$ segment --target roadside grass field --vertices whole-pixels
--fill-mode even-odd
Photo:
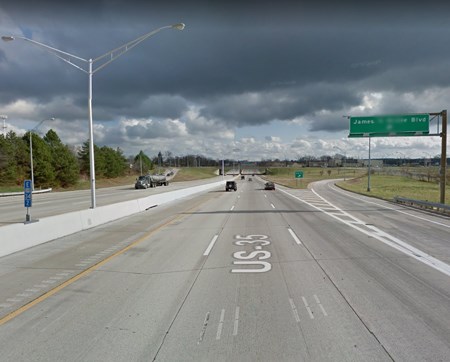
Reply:
[[[18,186],[4,186],[0,187],[0,193],[4,193],[19,192],[23,192],[24,190],[23,185],[22,187]]]
[[[217,176],[217,173],[218,167],[183,167],[178,170],[172,181],[176,182],[183,181],[189,181],[194,180],[211,178]]]
[[[128,175],[120,177],[114,178],[97,178],[95,181],[96,185],[96,189],[109,187],[129,185],[134,185],[135,182],[138,175],[134,174],[135,175]],[[83,190],[90,189],[90,183],[89,179],[80,179],[76,185],[70,187],[64,188],[53,188],[54,191],[68,191]]]
[[[263,176],[264,179],[292,188],[306,189],[309,183],[320,180],[344,178],[353,178],[362,176],[366,173],[366,169],[362,168],[321,168],[307,167],[299,168],[285,167],[281,168],[269,168],[267,175]],[[294,175],[297,170],[303,171],[304,178],[295,179]]]
[[[367,176],[362,177],[345,181],[338,182],[337,185],[344,189],[362,194],[392,201],[395,196],[424,201],[434,202],[438,203],[440,199],[440,189],[438,184],[410,179],[405,177],[397,176],[375,175],[371,175],[370,182],[371,183],[370,192],[367,191],[367,187],[368,181]],[[450,204],[450,187],[446,184],[446,204]]]

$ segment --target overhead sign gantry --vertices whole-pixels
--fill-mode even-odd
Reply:
[[[429,134],[429,128],[430,114],[408,114],[406,115],[388,115],[364,117],[350,117],[350,128],[349,137],[379,137],[402,136],[423,136]]]

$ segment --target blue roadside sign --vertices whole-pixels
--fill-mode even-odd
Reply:
[[[32,187],[31,180],[25,180],[24,183],[24,207],[28,208],[31,207],[32,207]]]

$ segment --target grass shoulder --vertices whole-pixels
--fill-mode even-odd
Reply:
[[[336,183],[340,187],[346,190],[369,196],[371,196],[386,200],[392,201],[396,196],[418,200],[438,203],[440,199],[440,189],[438,184],[434,183],[416,180],[410,178],[399,176],[377,175],[371,175],[370,182],[370,191],[367,191],[368,181],[367,176],[366,176]],[[450,187],[446,186],[446,204],[450,204]]]

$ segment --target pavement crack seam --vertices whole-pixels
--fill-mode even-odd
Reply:
[[[171,329],[181,311],[189,296],[201,273],[208,258],[206,257],[203,261],[190,287],[180,305],[174,317],[168,327],[162,339],[160,344],[157,349],[153,358],[152,361],[156,360]],[[219,236],[231,216],[229,214],[223,224],[221,232],[218,233]],[[206,202],[206,200],[186,211],[190,212],[197,207]]]
[[[200,344],[203,340],[205,335],[209,320],[210,316],[210,312],[208,311],[206,314],[202,329],[200,334],[199,341],[198,339],[197,344]]]

